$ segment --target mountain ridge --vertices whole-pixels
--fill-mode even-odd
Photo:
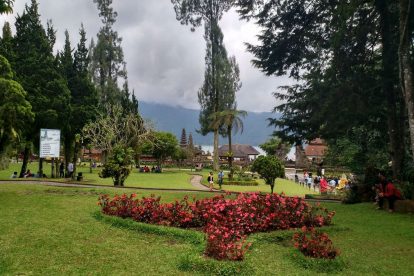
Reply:
[[[159,131],[167,131],[176,135],[179,141],[183,127],[186,130],[187,138],[190,133],[192,133],[194,144],[199,145],[211,145],[213,141],[213,135],[210,134],[203,136],[197,132],[199,125],[198,119],[200,111],[176,106],[172,106],[163,104],[139,101],[139,109],[142,116],[155,124],[155,128]],[[248,112],[248,114],[243,120],[244,127],[243,132],[232,136],[233,138],[233,143],[246,144],[257,146],[269,139],[274,130],[274,127],[269,127],[267,119],[272,118],[279,117],[279,114],[268,112]],[[227,144],[227,138],[220,137],[220,144]]]

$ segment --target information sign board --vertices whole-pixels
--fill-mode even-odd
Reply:
[[[40,158],[48,158],[46,157],[55,158],[59,158],[60,156],[60,137],[61,131],[56,129],[41,129],[40,132]]]

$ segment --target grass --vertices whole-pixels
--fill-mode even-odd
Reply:
[[[284,179],[278,178],[275,183],[274,190],[275,193],[284,193],[288,196],[305,196],[305,194],[317,194],[314,191],[304,187],[292,181]],[[229,185],[222,185],[222,189],[227,191],[242,192],[259,192],[270,193],[270,186],[266,184],[263,179],[256,179],[259,185],[257,186],[251,186]],[[208,186],[207,178],[209,173],[210,172],[205,170],[200,173],[203,177],[202,184]],[[216,182],[217,176],[215,173],[214,177],[215,181],[214,188],[219,190],[219,186]]]
[[[198,234],[190,229],[186,236],[184,230],[141,225],[116,218],[98,217],[97,194],[104,193],[114,194],[115,189],[66,188],[38,186],[23,184],[0,184],[0,271],[0,275],[53,275],[57,274],[126,275],[136,274],[155,275],[233,274],[266,275],[312,275],[324,272],[345,275],[411,275],[414,270],[414,222],[413,215],[389,213],[375,210],[372,204],[343,205],[336,203],[325,203],[326,207],[337,212],[334,218],[334,225],[324,229],[342,253],[339,263],[321,263],[301,257],[297,251],[292,248],[290,240],[292,231],[279,231],[252,235],[249,239],[254,243],[243,263],[219,262],[207,259],[202,256],[203,243]],[[184,197],[184,192],[155,192],[162,197],[164,201],[171,201]],[[211,196],[209,193],[195,193],[199,197]],[[139,196],[147,195],[152,192],[138,192]],[[333,272],[326,269],[330,266]],[[118,193],[124,192],[119,188]]]
[[[208,187],[207,178],[209,171],[205,170],[197,173],[183,170],[173,169],[164,170],[163,173],[139,173],[135,168],[125,182],[125,186],[132,187],[148,188],[167,189],[197,189],[190,184],[191,174],[201,174],[203,177],[202,183]],[[289,196],[303,196],[306,194],[313,194],[314,192],[295,183],[295,182],[283,179],[277,179],[276,182],[274,192],[277,193],[284,193]],[[77,168],[77,172],[82,172],[84,179],[81,183],[86,184],[95,184],[113,186],[111,178],[102,179],[98,175],[100,168],[93,169],[91,174],[88,166],[81,166]],[[255,192],[253,191],[268,193],[270,192],[270,186],[265,184],[262,179],[258,179],[259,186],[222,185],[224,190],[238,192]],[[13,163],[7,170],[0,171],[0,179],[6,180],[10,178],[11,174],[15,171],[19,172],[21,164],[17,164]],[[32,162],[28,168],[33,172],[38,171],[38,162]],[[50,164],[44,163],[44,172],[50,175],[51,168]],[[55,181],[65,182],[70,181],[67,179],[52,179]],[[215,182],[214,188],[219,189],[219,185]]]
[[[191,175],[184,171],[176,170],[166,170],[162,173],[139,173],[137,169],[133,169],[130,175],[125,182],[125,186],[132,187],[150,188],[169,189],[195,189],[190,183]],[[94,169],[91,174],[88,166],[81,166],[77,168],[78,173],[82,171],[84,180],[80,183],[113,186],[112,178],[100,178],[98,174],[100,170],[99,168]],[[15,164],[10,164],[8,169],[0,171],[0,179],[9,179],[11,175],[14,171],[20,172],[21,164]],[[32,162],[28,168],[33,172],[38,172],[38,162]],[[51,168],[50,164],[45,163],[43,171],[50,176]],[[61,179],[57,178],[52,180],[55,181],[65,182],[69,179]]]

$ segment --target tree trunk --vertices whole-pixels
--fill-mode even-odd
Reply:
[[[213,159],[213,169],[214,171],[218,171],[219,167],[219,155],[218,151],[219,139],[218,129],[214,130],[214,142]]]
[[[411,64],[410,55],[411,31],[409,24],[409,14],[411,7],[411,0],[400,0],[399,4],[400,22],[399,26],[400,30],[400,41],[398,53],[399,57],[399,61],[400,77],[405,104],[407,109],[410,137],[411,154],[414,154],[414,113],[413,90],[413,72]]]
[[[74,164],[73,167],[72,179],[75,179],[75,177],[77,169],[77,163],[79,147],[79,142],[75,141],[74,147],[73,164]]]
[[[31,147],[29,142],[26,142],[25,145],[23,157],[22,165],[20,173],[19,178],[23,178],[24,174],[27,170],[27,165],[29,160],[30,152]]]
[[[389,7],[390,4],[388,0],[380,0],[376,2],[376,7],[380,16],[380,28],[382,47],[382,71],[381,76],[383,93],[387,100],[387,117],[388,133],[390,142],[389,151],[392,162],[393,177],[396,179],[400,179],[401,175],[401,169],[403,165],[405,146],[404,139],[405,135],[404,122],[403,118],[404,114],[404,109],[402,100],[395,86],[398,82],[398,78],[395,69],[397,66],[396,43],[393,43],[397,37],[395,36],[393,28],[395,22],[391,22],[392,16]]]
[[[51,178],[55,178],[55,169],[54,171],[55,167],[55,158],[52,158],[51,163]]]
[[[92,157],[91,150],[89,147],[89,156],[90,160],[89,171],[92,175],[92,164],[93,166]]]
[[[44,160],[43,158],[39,158],[39,168],[38,172],[39,178],[42,178],[43,176],[43,160]]]
[[[228,130],[227,131],[229,146],[228,159],[229,169],[230,171],[229,176],[229,180],[233,180],[233,172],[234,174],[233,167],[233,160],[232,143],[232,126],[228,126]]]

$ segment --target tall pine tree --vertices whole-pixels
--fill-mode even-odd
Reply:
[[[38,8],[38,4],[36,0],[32,0],[30,6],[26,5],[22,15],[17,16],[16,21],[16,35],[14,41],[15,58],[11,63],[16,72],[16,76],[18,81],[27,92],[27,99],[30,103],[35,114],[35,121],[26,131],[26,137],[27,141],[24,154],[24,160],[21,172],[21,176],[26,169],[28,159],[30,152],[30,142],[37,146],[39,143],[39,136],[40,128],[54,128],[61,129],[67,123],[70,112],[70,93],[65,80],[61,75],[57,67],[57,63],[53,54],[54,38],[54,31],[52,25],[48,23],[48,31],[45,30],[41,23]]]
[[[224,12],[228,11],[236,1],[232,0],[219,1],[217,0],[205,0],[201,1],[191,0],[171,0],[176,13],[176,17],[182,24],[191,25],[193,29],[200,26],[204,23],[205,32],[204,37],[206,41],[205,73],[204,82],[198,93],[198,97],[201,109],[199,120],[201,126],[200,133],[204,135],[210,132],[214,132],[214,139],[213,143],[214,149],[214,155],[213,164],[214,170],[218,170],[218,142],[220,128],[215,127],[211,129],[211,117],[223,110],[226,105],[232,105],[234,101],[229,94],[225,95],[226,90],[224,88],[226,85],[224,75],[229,72],[229,64],[227,54],[223,42],[223,36],[218,23]],[[226,133],[224,129],[222,133]]]

